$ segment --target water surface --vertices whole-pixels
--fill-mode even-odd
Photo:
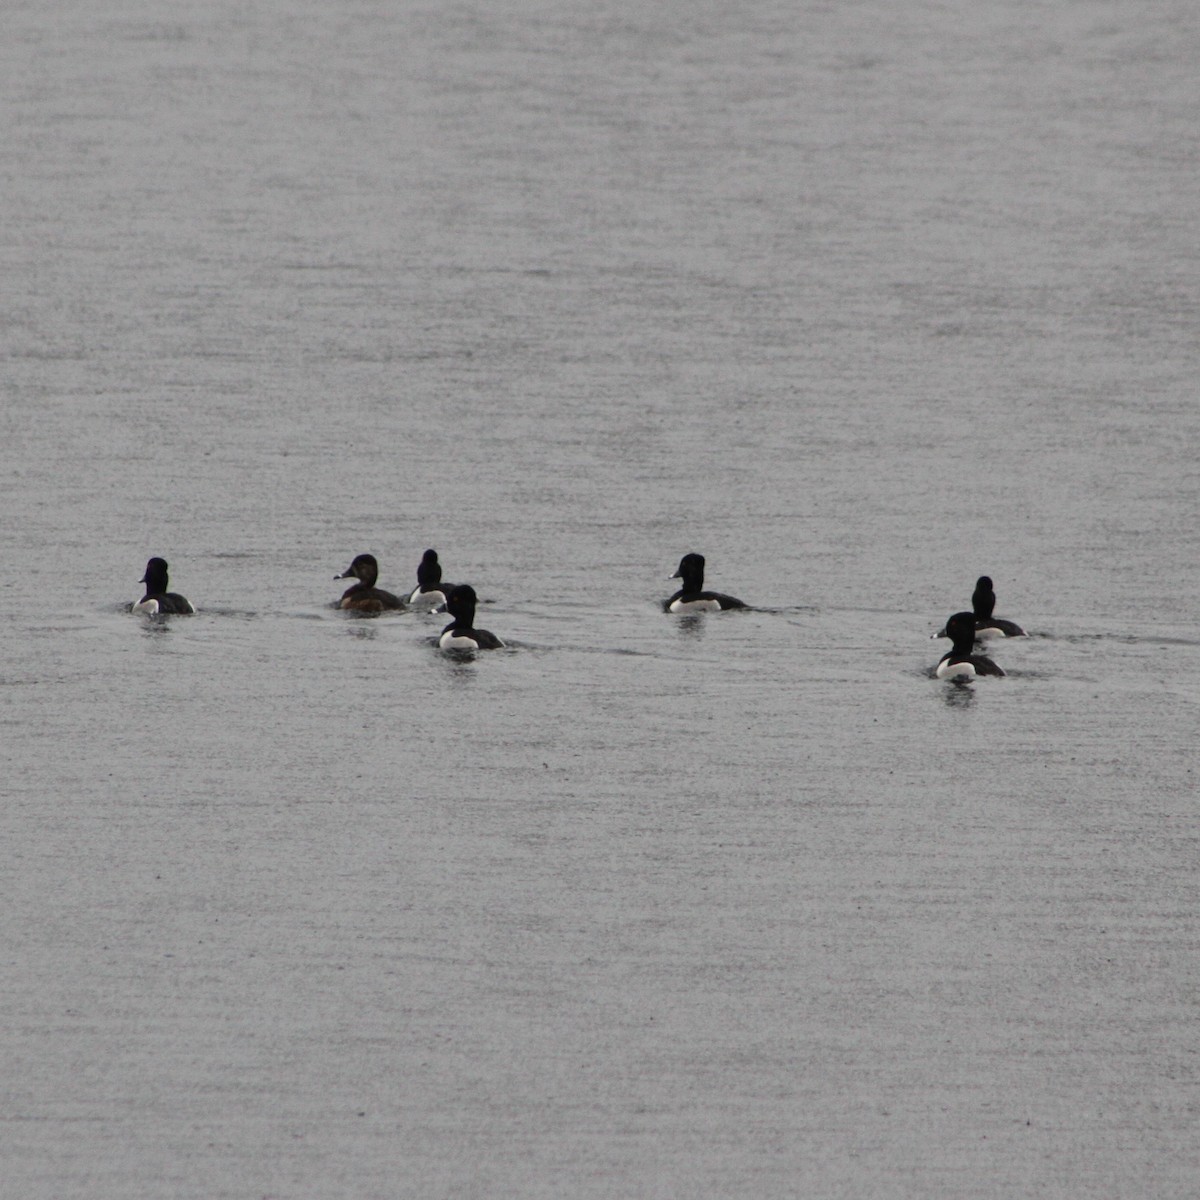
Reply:
[[[1198,445],[1195,71],[1200,21],[1185,3],[751,5],[217,3],[178,13],[133,0],[92,11],[56,1],[13,13],[0,51],[4,397],[0,417],[5,559],[0,713],[5,743],[6,967],[0,992],[5,1188],[20,1197],[640,1196],[1189,1197],[1196,1179],[1195,1006]],[[479,618],[512,648],[463,664],[431,648],[440,619],[411,613],[356,620],[329,607],[352,555],[373,552],[392,591],[411,588],[425,546],[484,599]],[[944,645],[929,639],[985,572],[1030,638],[992,648],[1009,677],[959,688],[929,678]],[[682,621],[659,611],[681,553],[705,553],[710,583],[756,609]],[[148,556],[161,553],[198,615],[159,623],[125,613]]]

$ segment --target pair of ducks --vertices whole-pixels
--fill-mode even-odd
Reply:
[[[441,568],[435,549],[426,549],[417,570],[418,585],[406,600],[376,586],[379,565],[372,554],[357,555],[346,572],[333,577],[337,580],[352,578],[360,581],[346,590],[339,602],[340,608],[363,613],[374,613],[411,607],[424,607],[433,612],[443,608],[454,619],[440,633],[438,643],[442,650],[467,651],[502,648],[504,643],[491,632],[474,627],[477,596],[471,585],[442,583]]]
[[[944,628],[935,636],[952,638],[952,649],[937,663],[936,672],[937,678],[959,680],[989,675],[1003,677],[1006,673],[986,655],[972,653],[976,642],[999,637],[1027,637],[1025,630],[1014,622],[993,616],[996,599],[991,578],[984,575],[978,579],[972,597],[972,611],[956,613],[948,619]]]

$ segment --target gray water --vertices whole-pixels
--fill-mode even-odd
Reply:
[[[293,0],[196,4],[10,5],[0,46],[3,307],[0,424],[4,935],[0,997],[0,1192],[5,1198],[654,1197],[1193,1197],[1197,1188],[1197,630],[1200,11],[1190,1],[790,3]],[[430,645],[444,618],[407,613],[358,620],[329,606],[355,553],[377,554],[385,587],[407,591],[426,545],[486,600],[479,617],[510,649],[461,663]],[[1031,637],[993,647],[1008,677],[958,687],[931,679],[939,628],[984,572]],[[681,553],[706,553],[710,582],[756,609],[681,621],[660,611]],[[156,622],[126,612],[149,555],[164,555],[198,615]]]

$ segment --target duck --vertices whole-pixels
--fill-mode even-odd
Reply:
[[[1024,629],[1015,622],[992,616],[996,600],[991,578],[987,576],[980,576],[977,581],[972,597],[973,617],[975,624],[975,637],[977,641],[1003,637],[1024,637],[1028,635]],[[946,626],[933,637],[937,638],[950,636]]]
[[[996,599],[992,579],[987,576],[980,576],[977,581],[972,597],[972,603],[977,639],[1001,637],[1021,637],[1028,636],[1025,630],[1014,622],[993,616]]]
[[[504,643],[490,631],[473,628],[477,599],[474,589],[469,585],[463,584],[451,589],[445,601],[445,609],[455,619],[443,629],[438,640],[439,648],[445,651],[471,651],[503,648]]]
[[[146,592],[142,599],[132,606],[132,611],[153,615],[162,614],[191,614],[195,612],[194,606],[182,595],[168,591],[168,563],[162,557],[151,557],[147,563],[145,573],[140,581],[146,585]]]
[[[356,556],[348,569],[343,574],[335,575],[334,580],[354,578],[360,581],[344,593],[338,604],[338,608],[365,613],[376,613],[386,610],[403,609],[404,601],[397,596],[375,586],[378,576],[378,563],[374,556],[366,553]]]
[[[974,612],[959,612],[948,618],[945,628],[953,643],[952,648],[938,662],[936,672],[937,678],[958,680],[969,679],[979,676],[1005,676],[1005,672],[987,656],[972,654],[976,635],[976,618]]]
[[[442,582],[442,569],[435,549],[426,549],[417,570],[417,586],[408,598],[408,605],[413,606],[423,606],[436,610],[446,604],[447,597],[455,585]]]
[[[664,611],[675,614],[736,609],[743,609],[748,606],[737,598],[721,593],[703,590],[706,559],[698,553],[689,553],[684,555],[675,574],[670,578],[682,580],[682,588],[663,602]]]

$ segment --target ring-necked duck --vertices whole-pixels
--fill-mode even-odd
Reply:
[[[448,595],[456,585],[442,582],[442,569],[435,549],[426,549],[417,570],[418,584],[407,600],[410,606],[420,606],[435,609],[445,605]]]
[[[141,580],[146,586],[146,592],[142,600],[132,605],[132,611],[150,614],[190,614],[195,612],[194,606],[183,596],[168,591],[168,563],[160,557],[153,557],[147,561],[145,573]]]
[[[671,578],[682,579],[682,588],[664,602],[664,610],[671,613],[683,613],[747,608],[745,603],[729,595],[703,590],[705,559],[701,554],[689,553],[682,558],[677,571]]]
[[[355,578],[361,581],[345,591],[339,602],[339,608],[363,612],[378,612],[388,609],[402,609],[405,603],[399,597],[375,586],[378,575],[378,563],[371,554],[361,554],[354,559],[347,571],[334,577],[335,580]]]
[[[981,639],[991,637],[1018,637],[1027,636],[1026,631],[1014,622],[993,616],[996,599],[991,578],[983,575],[977,581],[972,597],[972,604],[976,627],[976,638]]]
[[[438,645],[443,650],[467,651],[502,648],[504,644],[490,631],[473,628],[477,597],[471,585],[456,585],[446,598],[445,608],[455,618],[440,634]]]
[[[993,615],[996,600],[992,579],[987,576],[980,576],[977,581],[972,596],[973,617],[975,624],[975,638],[981,641],[991,638],[1028,636],[1025,630],[1016,623]],[[950,636],[945,626],[935,637],[945,637]]]
[[[1005,672],[987,656],[971,654],[976,636],[975,615],[970,612],[961,612],[953,615],[946,623],[946,629],[953,642],[952,649],[940,659],[936,669],[936,677],[944,679],[969,679],[977,676],[1004,676]]]

